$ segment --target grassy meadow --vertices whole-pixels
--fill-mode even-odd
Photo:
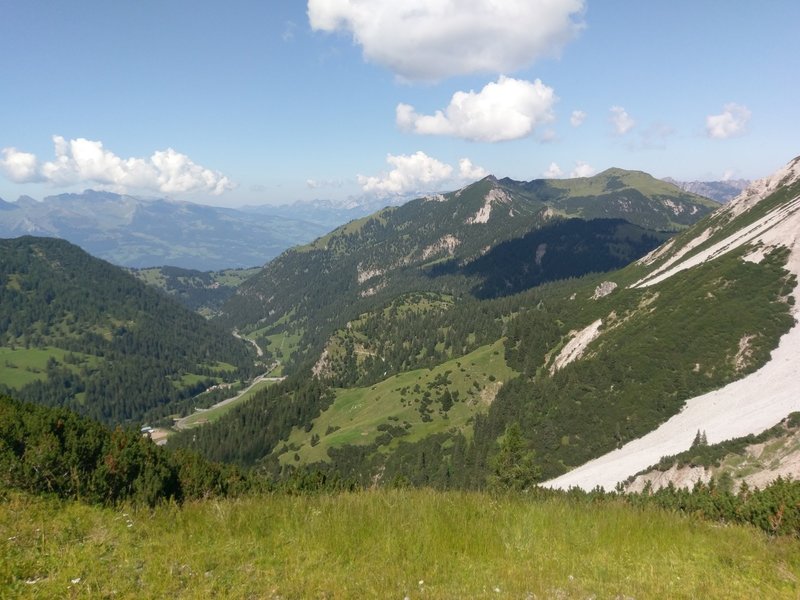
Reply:
[[[18,389],[35,381],[43,381],[47,379],[48,361],[55,360],[59,365],[66,366],[76,373],[82,366],[93,368],[101,363],[102,359],[86,354],[70,352],[59,348],[50,346],[39,348],[32,348],[0,346],[0,382],[14,389]],[[73,358],[73,363],[66,360],[68,355]]]
[[[502,339],[493,344],[483,346],[464,356],[450,360],[430,369],[417,369],[392,376],[372,386],[337,390],[336,401],[313,421],[310,431],[295,427],[287,441],[289,450],[281,456],[282,462],[292,464],[295,452],[302,464],[329,460],[327,450],[349,444],[358,445],[371,444],[389,427],[403,428],[403,436],[395,438],[394,446],[401,440],[411,442],[420,440],[426,436],[454,429],[471,435],[471,421],[475,414],[486,411],[503,383],[516,374],[505,364]],[[441,396],[444,389],[457,394],[458,399],[448,407],[442,405]],[[309,441],[313,435],[319,442],[312,445]]]
[[[494,497],[481,493],[398,490],[300,496],[280,494],[233,500],[213,500],[149,509],[95,507],[13,493],[0,502],[0,594],[5,598],[399,598],[797,598],[800,593],[800,541],[793,538],[771,538],[751,527],[726,526],[655,509],[637,509],[613,502],[593,503],[562,498],[536,501],[519,497]]]

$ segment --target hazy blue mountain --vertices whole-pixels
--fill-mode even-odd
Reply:
[[[289,214],[246,212],[238,210],[163,199],[147,199],[126,195],[88,190],[80,194],[64,194],[46,197],[41,203],[25,195],[14,203],[3,202],[0,206],[0,237],[8,238],[26,235],[58,237],[79,245],[88,252],[118,265],[138,268],[165,265],[204,270],[261,266],[289,247],[312,240],[332,228],[327,220],[322,222],[293,217]]]
[[[683,190],[689,192],[715,200],[721,203],[726,203],[734,198],[750,185],[751,181],[744,179],[717,181],[694,181],[688,182],[680,181],[667,177],[664,181],[671,183]]]

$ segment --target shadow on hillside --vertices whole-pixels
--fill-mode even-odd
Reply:
[[[480,281],[470,292],[479,299],[494,298],[515,294],[548,282],[582,276],[589,273],[616,270],[639,258],[668,239],[673,234],[644,229],[620,219],[568,219],[531,232],[521,237],[501,243],[482,256],[463,264],[454,259],[431,266],[425,273],[432,278],[450,275],[463,275]]]

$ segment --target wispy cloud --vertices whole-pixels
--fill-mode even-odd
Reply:
[[[613,126],[616,135],[624,135],[635,126],[635,122],[623,107],[619,106],[612,106],[610,110],[610,120]]]
[[[325,32],[344,31],[350,33],[367,60],[387,67],[400,77],[410,81],[434,81],[452,76],[473,73],[509,73],[528,66],[540,57],[556,55],[583,29],[584,0],[471,0],[467,2],[436,0],[405,2],[394,0],[308,0],[308,16],[312,29]]]
[[[170,148],[154,152],[150,158],[121,158],[103,147],[103,143],[82,138],[67,140],[60,136],[53,136],[55,155],[54,160],[41,163],[35,155],[19,151],[14,148],[3,148],[0,168],[8,178],[17,183],[47,182],[55,186],[67,186],[79,184],[105,187],[116,191],[149,190],[165,193],[206,192],[217,195],[234,188],[235,184],[227,176],[196,164],[189,157]]]
[[[284,24],[284,28],[281,37],[284,42],[289,42],[294,40],[295,35],[295,31],[297,27],[296,23],[292,21],[286,21]]]
[[[446,135],[474,141],[494,142],[511,140],[529,136],[536,126],[554,120],[553,107],[557,99],[553,89],[545,85],[538,79],[533,82],[501,76],[498,81],[489,83],[479,92],[456,92],[445,110],[436,111],[433,115],[418,114],[412,105],[400,103],[396,109],[396,123],[403,130],[426,135]]]
[[[751,117],[751,111],[745,106],[734,103],[728,103],[723,108],[723,113],[716,115],[711,115],[706,118],[706,130],[708,137],[715,139],[725,139],[743,135],[747,130],[747,125]]]
[[[587,116],[587,113],[581,110],[573,110],[570,117],[570,122],[573,127],[578,127],[583,124]]]

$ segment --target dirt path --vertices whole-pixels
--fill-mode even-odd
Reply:
[[[250,339],[240,335],[238,330],[234,329],[232,333],[234,337],[245,341],[253,345],[256,350],[258,357],[263,357],[264,353],[262,349],[255,340]]]

